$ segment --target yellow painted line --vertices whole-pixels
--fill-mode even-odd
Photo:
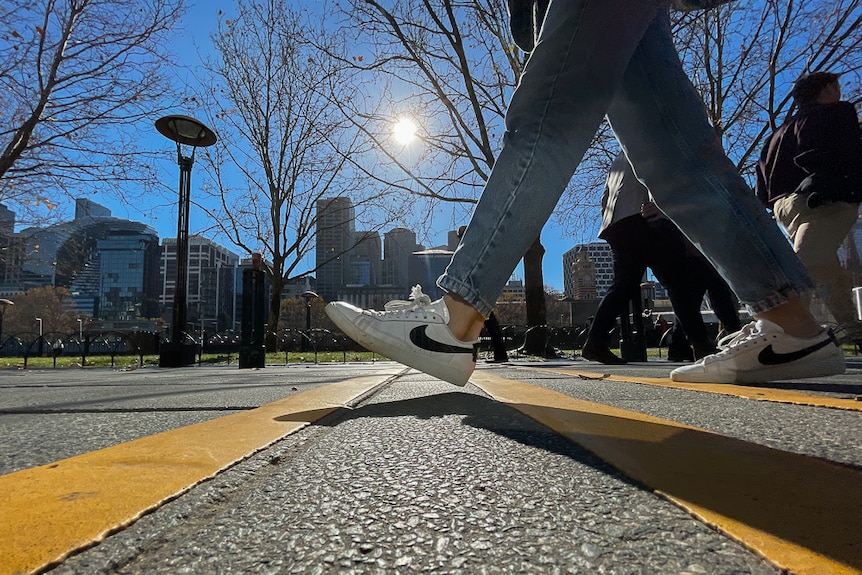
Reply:
[[[800,405],[862,411],[862,401],[851,399],[845,399],[816,395],[792,390],[731,384],[707,384],[674,382],[666,378],[654,378],[626,375],[615,375],[586,372],[572,369],[552,368],[539,367],[540,370],[589,379],[636,383],[684,390],[706,392],[739,397],[748,399]],[[530,368],[522,367],[518,369],[529,369],[534,371],[538,368]]]
[[[523,382],[504,379],[483,370],[475,373],[470,381],[495,399],[505,403],[592,452],[628,476],[672,500],[706,523],[715,527],[779,566],[797,575],[862,574],[862,472],[847,466],[766,447],[678,423],[582,400]]]
[[[387,381],[402,370],[391,370],[309,390],[254,409],[150,436],[49,464],[0,476],[0,574],[32,573],[56,564],[75,552],[90,546],[234,463],[325,416]]]

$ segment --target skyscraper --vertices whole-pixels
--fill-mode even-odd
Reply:
[[[391,230],[384,235],[384,285],[398,286],[403,289],[405,293],[409,292],[409,263],[411,254],[420,250],[421,246],[417,245],[415,233],[407,228],[399,227]]]
[[[345,197],[337,197],[319,200],[317,204],[316,235],[316,267],[317,293],[327,302],[338,298],[339,289],[348,283],[350,276],[350,259],[347,254],[355,245],[355,209],[350,199]]]

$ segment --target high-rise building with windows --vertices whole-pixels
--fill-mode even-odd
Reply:
[[[350,272],[345,285],[358,286],[369,286],[382,284],[382,247],[380,235],[377,231],[356,231],[356,244],[349,253],[350,265]]]
[[[397,227],[384,234],[384,263],[383,284],[401,288],[406,295],[409,291],[409,263],[411,254],[423,249],[416,241],[416,234],[407,228]]]
[[[155,296],[158,279],[158,240],[157,236],[144,233],[136,234],[125,233],[120,235],[113,235],[97,241],[96,248],[98,255],[99,282],[96,317],[106,320],[130,321],[157,317],[159,308]],[[80,299],[81,290],[76,288],[75,292]]]
[[[318,295],[327,301],[335,300],[341,287],[348,284],[351,274],[350,258],[347,253],[356,245],[355,220],[355,209],[350,199],[345,197],[335,197],[317,201],[316,238],[316,283]]]
[[[98,319],[123,322],[158,316],[158,237],[156,231],[145,224],[113,217],[108,209],[86,198],[78,198],[76,202],[75,219],[41,228],[30,227],[15,234],[18,247],[16,269],[7,271],[4,276],[16,285],[7,285],[3,290],[21,292],[34,287],[51,286],[69,288],[78,312]]]
[[[580,244],[563,254],[564,280],[564,294],[566,298],[577,299],[591,299],[603,297],[612,283],[614,275],[612,257],[610,246],[604,242],[594,242],[587,244]]]
[[[408,286],[421,285],[424,293],[434,300],[438,299],[444,295],[444,291],[436,285],[436,280],[443,274],[451,259],[453,252],[449,250],[439,249],[420,250],[411,254],[409,258]]]
[[[235,300],[236,294],[239,290],[237,283],[237,270],[241,260],[238,255],[208,239],[196,235],[188,237],[189,253],[187,289],[188,320],[190,329],[209,331],[232,329],[237,321]],[[163,317],[167,322],[171,319],[175,292],[177,247],[176,238],[168,238],[163,241],[161,248],[161,286],[159,298]]]

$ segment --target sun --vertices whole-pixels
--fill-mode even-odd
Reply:
[[[407,145],[415,139],[418,128],[415,122],[408,118],[401,118],[394,124],[392,132],[397,142]]]

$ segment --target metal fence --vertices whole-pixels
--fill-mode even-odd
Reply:
[[[51,357],[55,359],[63,356],[80,358],[80,366],[86,365],[88,357],[110,357],[112,367],[117,356],[135,356],[143,366],[145,356],[158,354],[161,343],[169,341],[166,334],[142,331],[130,332],[107,331],[102,333],[66,333],[54,332],[41,335],[31,332],[4,334],[0,343],[0,357],[13,357],[24,358],[24,368],[31,357]],[[340,352],[345,363],[350,353],[367,351],[340,332],[321,328],[308,329],[286,329],[265,333],[268,351],[284,355],[284,362],[288,364],[290,352],[312,353],[316,363],[320,352]],[[523,356],[523,346],[529,332],[538,330],[537,336],[545,338],[546,348],[558,350],[560,356],[580,350],[585,342],[588,330],[586,326],[572,326],[558,327],[544,326],[532,327],[507,325],[501,327],[506,352],[517,357]],[[183,333],[183,342],[197,346],[198,363],[206,355],[213,355],[229,364],[237,358],[241,345],[240,334],[231,331],[216,333]],[[493,346],[489,333],[482,331],[479,348],[480,355],[492,354]],[[666,343],[659,332],[647,342],[652,348]],[[616,333],[610,334],[613,341],[619,337],[618,327]]]

